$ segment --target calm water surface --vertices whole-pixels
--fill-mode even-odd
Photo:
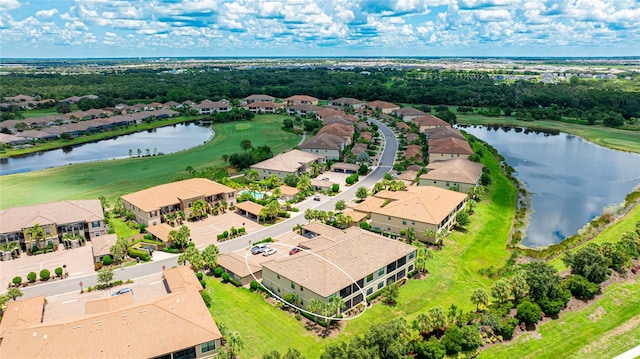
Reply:
[[[0,175],[4,175],[38,170],[75,163],[100,160],[123,158],[129,157],[129,150],[133,151],[133,156],[137,156],[140,148],[142,157],[147,155],[147,148],[152,156],[154,152],[167,154],[191,148],[202,144],[211,138],[213,133],[210,127],[199,126],[192,123],[184,123],[150,130],[85,144],[32,154],[14,158],[2,159],[0,163]]]
[[[600,215],[605,207],[622,203],[626,195],[640,183],[640,155],[612,150],[589,143],[578,137],[562,133],[558,135],[546,135],[506,129],[490,129],[483,127],[465,127],[464,130],[492,145],[504,156],[507,162],[517,171],[516,175],[525,185],[528,191],[533,193],[532,200],[533,213],[523,244],[532,247],[541,246],[559,242],[566,237],[573,235],[593,218]]]

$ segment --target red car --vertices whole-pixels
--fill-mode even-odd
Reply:
[[[293,255],[301,251],[301,249],[297,247],[295,247],[290,250],[289,255]]]

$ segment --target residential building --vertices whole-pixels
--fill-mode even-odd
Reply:
[[[445,160],[449,159],[460,158],[468,159],[468,157],[474,153],[467,141],[451,137],[443,137],[445,138],[433,139],[429,139],[428,143],[429,161],[430,162]]]
[[[322,108],[316,112],[316,119],[325,121],[324,120],[324,119],[332,116],[345,116],[345,113],[341,111],[330,108]]]
[[[317,98],[305,95],[294,95],[284,99],[285,103],[287,107],[290,106],[302,104],[317,105],[318,105],[318,100]]]
[[[236,280],[244,286],[249,285],[254,280],[261,280],[262,276],[262,268],[256,264],[235,252],[232,252],[223,254],[218,257],[218,266],[222,267],[225,272],[229,273],[230,277]]]
[[[425,114],[418,117],[413,118],[411,121],[418,127],[420,132],[425,132],[425,130],[434,128],[443,127],[452,127],[449,123],[435,116],[429,114]]]
[[[420,132],[424,132],[427,140],[431,140],[449,137],[458,139],[462,140],[466,140],[464,136],[460,131],[454,128],[446,126],[448,127],[438,127],[428,128]]]
[[[106,234],[101,236],[95,237],[92,240],[92,252],[95,263],[100,263],[106,255],[112,255],[111,251],[111,247],[116,244],[117,240],[117,234]]]
[[[300,191],[299,189],[285,185],[281,185],[279,188],[281,194],[281,198],[285,200],[286,201],[290,201],[296,198],[296,197]]]
[[[365,102],[354,98],[342,97],[341,98],[335,99],[328,102],[329,107],[330,106],[335,106],[344,108],[348,108],[359,109],[363,107]]]
[[[306,103],[298,104],[287,107],[287,114],[291,116],[296,116],[305,117],[311,114],[316,114],[322,107]]]
[[[455,223],[455,218],[458,212],[464,210],[467,197],[467,194],[430,186],[423,187],[411,186],[407,190],[394,192],[388,191],[383,191],[376,193],[370,203],[364,202],[353,209],[357,211],[364,211],[368,210],[371,216],[371,225],[374,229],[388,232],[397,233],[414,227],[417,239],[428,241],[434,239],[424,236],[425,230],[432,230],[436,233],[450,229]]]
[[[412,107],[405,107],[392,111],[393,115],[398,117],[404,121],[406,122],[410,122],[414,119],[423,116],[428,115],[424,112],[419,110]]]
[[[216,101],[204,100],[199,104],[192,107],[198,110],[198,114],[202,115],[206,115],[221,112],[227,112],[232,110],[232,105],[228,100],[222,99],[224,100]]]
[[[401,109],[400,108],[400,106],[394,104],[389,102],[378,100],[377,100],[366,103],[366,107],[375,112],[375,111],[379,111],[383,114],[390,114],[395,110]]]
[[[423,160],[422,149],[422,145],[410,144],[410,146],[409,144],[404,152],[404,156],[406,159],[418,161],[422,161]]]
[[[137,301],[131,293],[86,302],[84,313],[57,318],[44,296],[9,302],[0,326],[0,358],[146,358],[181,359],[188,358],[209,359],[214,357],[222,346],[222,336],[199,292],[203,289],[193,271],[185,266],[168,269],[163,272],[165,286],[169,292],[159,297]],[[167,333],[179,333],[168,340]],[[61,307],[57,312],[63,312]]]
[[[397,122],[396,125],[396,127],[399,131],[404,133],[409,131],[411,128],[407,123],[403,122]]]
[[[274,103],[276,98],[265,94],[253,94],[249,96],[248,96],[243,99],[243,104],[249,104],[259,102],[267,102]]]
[[[91,239],[106,234],[108,229],[104,219],[104,213],[99,200],[68,200],[20,207],[16,207],[0,210],[0,244],[12,242],[19,242],[23,250],[27,250],[27,244],[32,241],[28,231],[37,224],[43,229],[44,237],[41,244],[59,244],[65,234],[80,235],[87,239]]]
[[[231,207],[235,205],[236,200],[236,190],[208,179],[200,178],[194,178],[186,180],[164,184],[122,196],[124,208],[132,212],[136,222],[149,226],[154,226],[166,221],[166,215],[183,212],[186,218],[190,217],[192,205],[196,201],[201,200],[211,207],[225,202]]]
[[[352,125],[354,121],[347,116],[341,115],[334,115],[322,118],[322,122],[324,126],[335,123],[339,123],[345,125]]]
[[[416,247],[355,227],[351,227],[335,235],[328,234],[316,236],[311,239],[300,242],[299,247],[305,250],[290,256],[284,256],[262,263],[262,284],[280,298],[291,292],[299,296],[303,308],[308,309],[312,299],[327,302],[338,295],[345,303],[344,311],[364,302],[365,298],[406,277],[415,268]]]
[[[483,168],[482,164],[470,161],[466,159],[458,158],[450,160],[438,161],[430,163],[426,168],[426,173],[420,175],[419,186],[434,186],[447,189],[458,188],[459,192],[467,193],[470,188],[478,185]]]
[[[262,101],[260,102],[251,102],[243,105],[242,107],[247,110],[256,113],[276,113],[280,109],[284,108],[284,104],[280,103]]]
[[[345,125],[337,123],[327,125],[323,126],[317,133],[316,135],[329,134],[341,137],[345,140],[347,145],[351,144],[355,130],[352,124]]]
[[[328,133],[324,133],[314,136],[301,145],[299,146],[301,150],[318,155],[320,155],[329,160],[338,160],[342,152],[347,145],[347,140],[343,137]]]
[[[289,174],[300,175],[304,172],[312,173],[313,163],[319,164],[324,162],[324,156],[311,153],[299,150],[293,150],[291,151],[277,155],[271,158],[253,165],[251,167],[259,172],[260,177],[264,179],[274,175],[282,179]]]

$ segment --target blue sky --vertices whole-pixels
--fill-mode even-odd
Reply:
[[[0,0],[0,57],[72,57],[271,56],[640,56],[640,0],[300,0]]]

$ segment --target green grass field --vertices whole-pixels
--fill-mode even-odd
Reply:
[[[578,311],[561,313],[560,318],[538,326],[539,338],[526,333],[512,342],[496,345],[482,352],[479,358],[611,358],[640,344],[640,281],[635,280],[625,283],[617,283],[608,287],[601,298]]]
[[[248,139],[252,141],[253,146],[269,145],[275,154],[296,146],[301,136],[281,130],[283,115],[259,115],[251,122],[221,124],[213,126],[216,134],[211,142],[183,152],[155,157],[125,159],[76,164],[45,170],[5,176],[0,176],[0,208],[4,208],[67,199],[88,199],[103,196],[113,199],[121,195],[174,180],[179,175],[186,175],[185,168],[190,165],[198,170],[210,166],[225,166],[220,156],[242,151],[239,144],[241,140]]]
[[[579,136],[589,141],[604,147],[625,151],[640,153],[640,132],[636,131],[627,131],[613,128],[609,128],[598,125],[590,126],[563,122],[539,120],[540,121],[525,121],[502,117],[487,117],[475,115],[462,115],[458,114],[458,123],[465,124],[485,125],[491,123],[527,127],[533,127],[554,129]]]

